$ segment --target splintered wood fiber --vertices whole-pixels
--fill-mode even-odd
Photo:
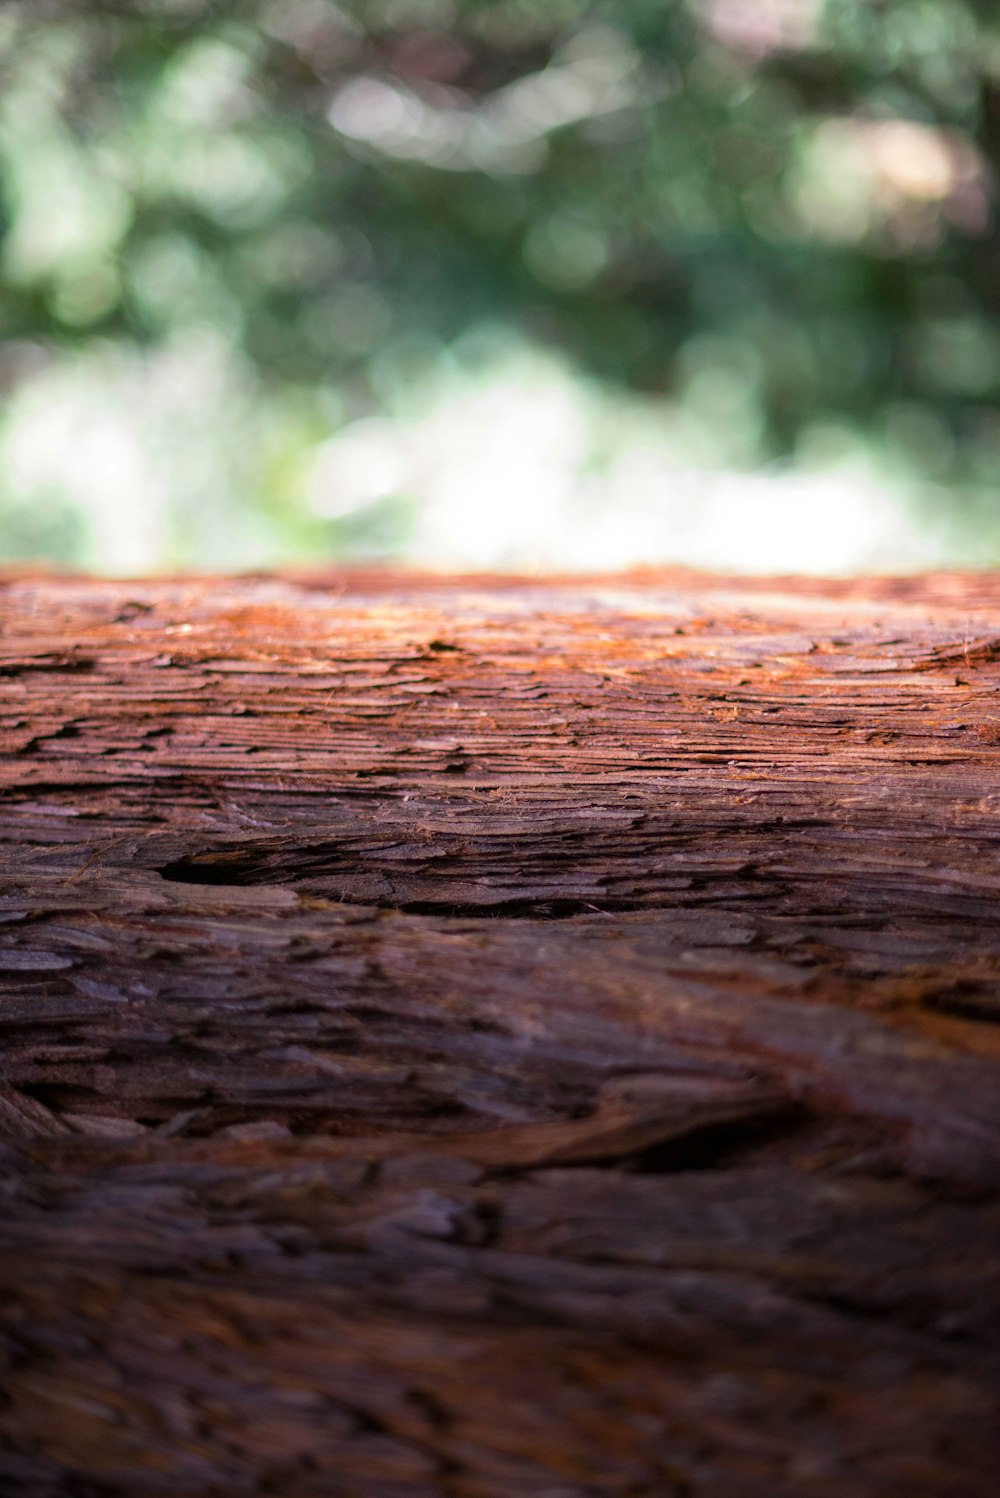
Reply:
[[[992,1498],[1000,1466],[1000,578],[965,576],[827,583],[652,573],[581,580],[303,573],[296,576],[122,583],[8,573],[0,582],[0,1493],[45,1498]]]

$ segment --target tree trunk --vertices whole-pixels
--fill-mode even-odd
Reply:
[[[1000,579],[967,577],[823,584],[665,575],[537,582],[375,575],[113,583],[8,575],[0,593],[2,1153],[0,1491],[57,1498],[287,1494],[299,1498],[671,1498],[959,1498],[996,1492],[1000,1350],[1000,926]]]

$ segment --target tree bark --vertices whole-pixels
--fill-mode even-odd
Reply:
[[[650,575],[537,581],[361,574],[120,583],[8,574],[0,591],[0,1025],[1,1029],[0,1492],[57,1498],[294,1494],[296,1498],[671,1498],[976,1498],[995,1493],[1000,1381],[1000,926],[1000,579],[973,576],[837,583]]]

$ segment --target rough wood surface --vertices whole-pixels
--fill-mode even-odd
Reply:
[[[830,584],[661,575],[537,583],[361,575],[116,583],[9,575],[0,589],[0,1032],[0,1367],[0,1491],[47,1498],[287,1494],[302,1498],[987,1498],[1000,1460],[1000,578],[954,577]]]

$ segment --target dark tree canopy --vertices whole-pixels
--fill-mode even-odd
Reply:
[[[594,3],[583,0],[399,0],[338,6],[319,0],[78,4],[29,2],[2,7],[0,45],[5,101],[0,117],[5,215],[3,369],[13,381],[55,349],[163,345],[192,329],[214,329],[242,359],[257,395],[291,413],[273,468],[294,460],[295,441],[386,405],[433,369],[444,353],[474,361],[499,335],[543,343],[609,385],[706,401],[723,432],[736,412],[746,429],[743,458],[759,463],[822,441],[830,423],[862,428],[927,480],[962,484],[984,507],[1000,469],[1000,344],[993,171],[1000,120],[1000,28],[994,7],[965,0],[927,0],[896,7],[860,0],[745,6],[730,0]],[[280,508],[280,481],[263,476],[255,503]]]

